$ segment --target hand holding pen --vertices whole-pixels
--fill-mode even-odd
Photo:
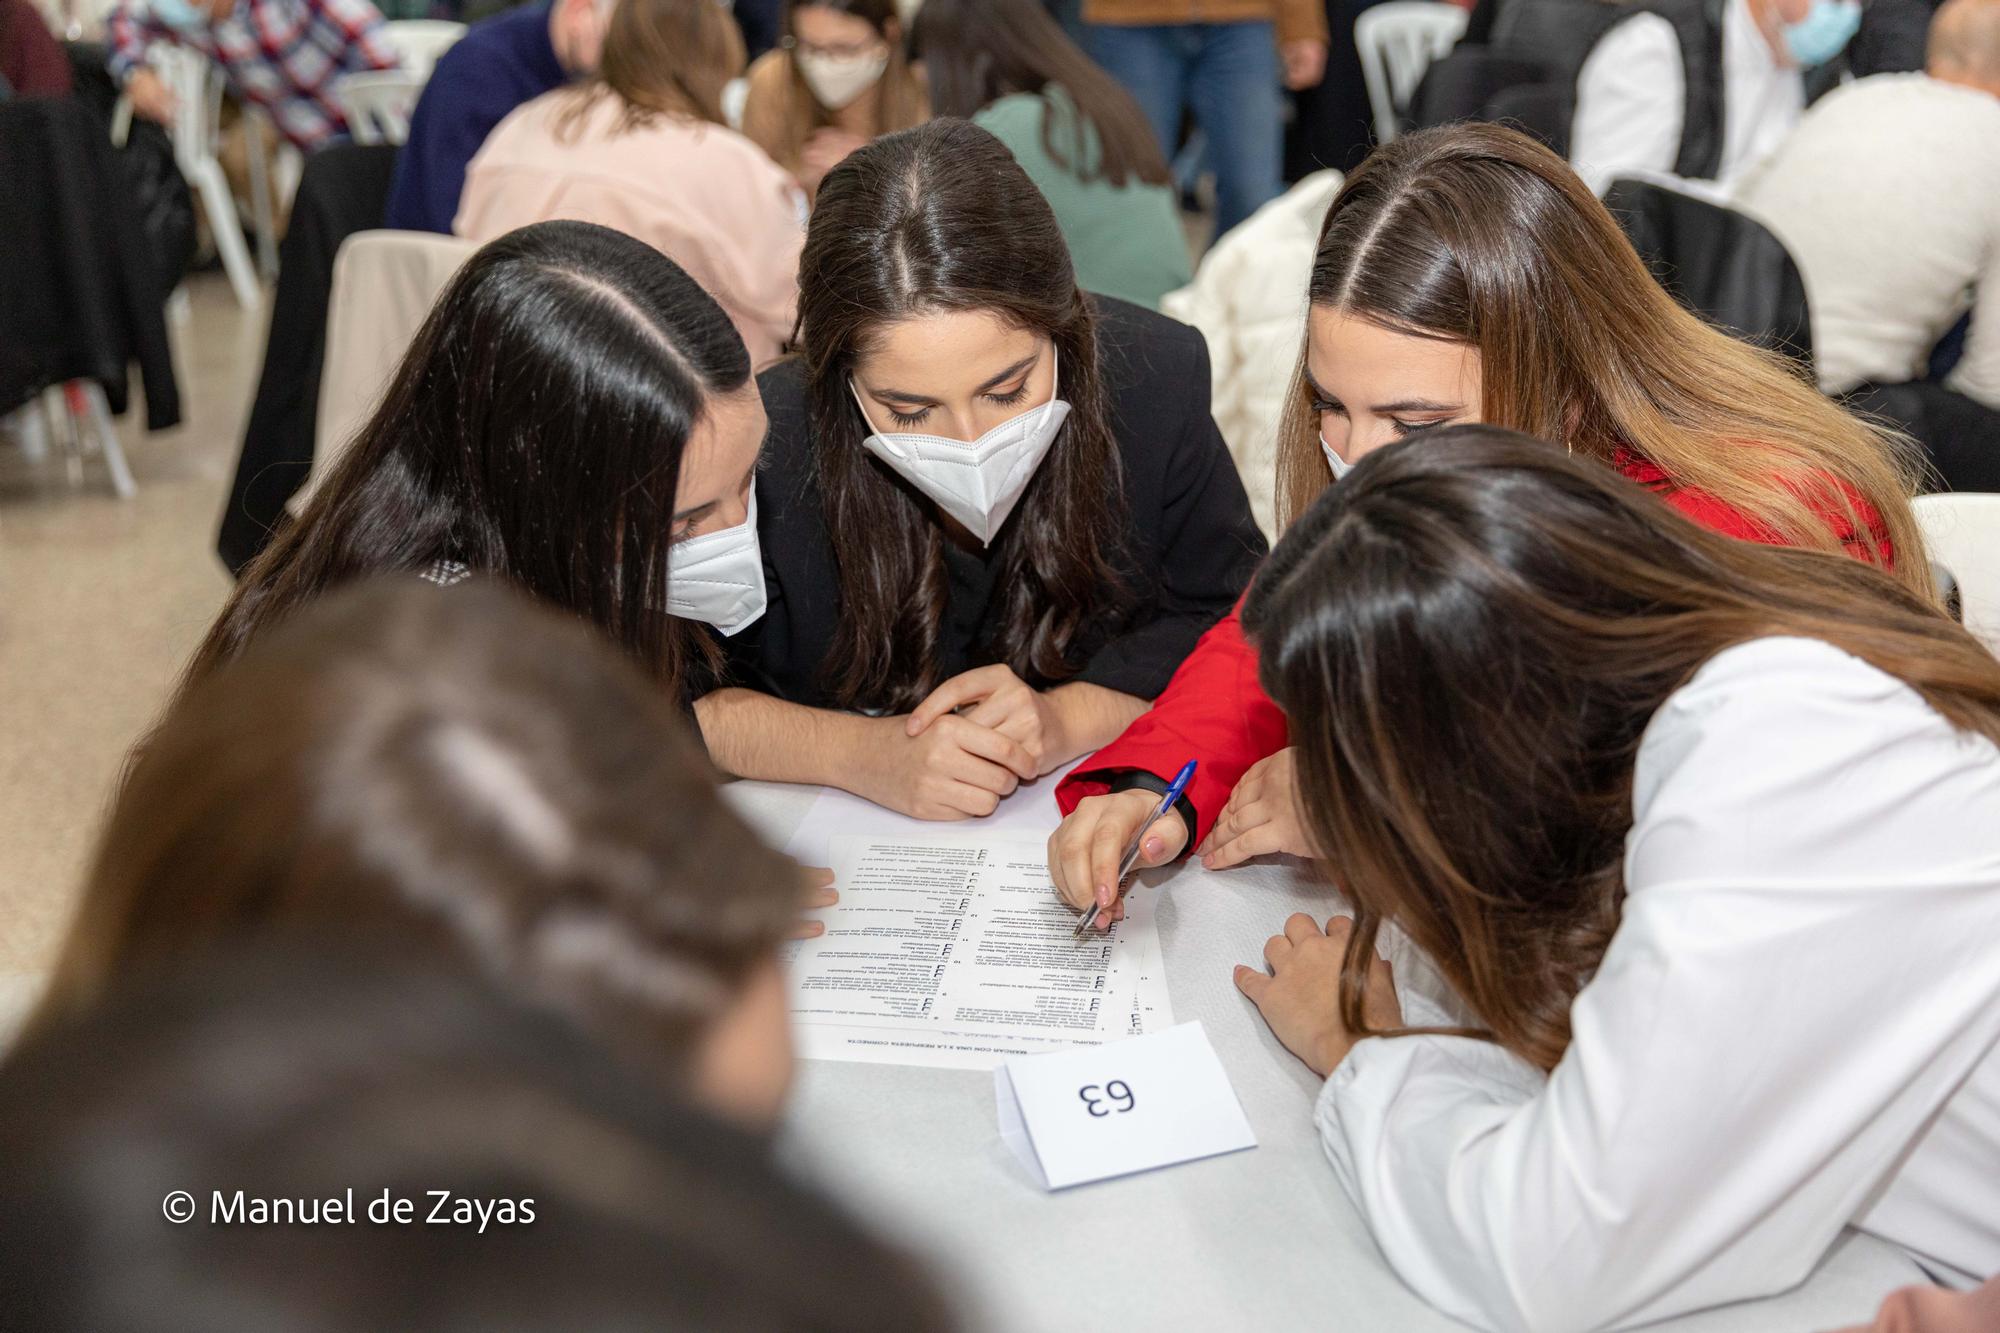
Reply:
[[[1079,937],[1095,923],[1107,930],[1120,915],[1126,882],[1147,849],[1159,854],[1148,858],[1153,864],[1169,858],[1159,837],[1148,837],[1157,822],[1170,814],[1198,767],[1192,760],[1183,767],[1160,798],[1148,808],[1144,818],[1135,825],[1115,862],[1109,855],[1122,828],[1108,820],[1095,824],[1079,857],[1070,820],[1050,841],[1051,867],[1059,892],[1080,909],[1088,906],[1074,933]],[[1070,847],[1064,848],[1064,829],[1071,830]],[[1185,831],[1177,841],[1185,845]],[[1121,799],[1139,793],[1123,793]],[[1181,823],[1176,814],[1172,822]]]

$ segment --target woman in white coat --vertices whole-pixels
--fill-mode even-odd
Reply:
[[[1333,1167],[1404,1280],[1449,1314],[1483,1327],[1555,1332],[1636,1324],[1785,1289],[1803,1279],[1847,1225],[1899,1244],[1942,1283],[1968,1287],[2000,1270],[2000,662],[1888,575],[1842,556],[1739,543],[1701,530],[1640,487],[1526,435],[1468,425],[1375,451],[1293,525],[1250,591],[1242,619],[1297,747],[1301,814],[1354,904],[1353,920],[1293,917],[1237,980],[1287,1047],[1327,1079],[1316,1116]],[[1385,927],[1402,930],[1435,962],[1474,1016],[1471,1028],[1400,1003],[1374,942]]]

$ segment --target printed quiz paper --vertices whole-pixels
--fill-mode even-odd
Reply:
[[[792,1017],[803,1057],[989,1070],[1007,1058],[1151,1033],[1173,1025],[1150,890],[1139,887],[1127,897],[1128,916],[1109,933],[1072,934],[1077,918],[1057,897],[1046,869],[1046,842],[972,837],[874,838],[844,836],[831,839],[831,860],[842,901],[825,913],[826,934],[794,945],[787,962]]]

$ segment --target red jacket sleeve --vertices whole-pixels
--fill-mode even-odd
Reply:
[[[1199,763],[1185,795],[1196,811],[1197,823],[1190,846],[1199,845],[1247,768],[1287,745],[1287,719],[1259,686],[1256,653],[1241,633],[1240,600],[1228,615],[1204,634],[1150,709],[1107,746],[1083,762],[1057,787],[1056,798],[1065,816],[1085,797],[1104,794],[1118,772],[1137,770],[1168,780],[1191,758]]]

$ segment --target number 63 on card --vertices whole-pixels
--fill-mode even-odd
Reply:
[[[995,1070],[996,1101],[1001,1137],[1043,1188],[1054,1190],[1254,1147],[1255,1137],[1199,1021],[1143,1037],[1010,1060]]]

